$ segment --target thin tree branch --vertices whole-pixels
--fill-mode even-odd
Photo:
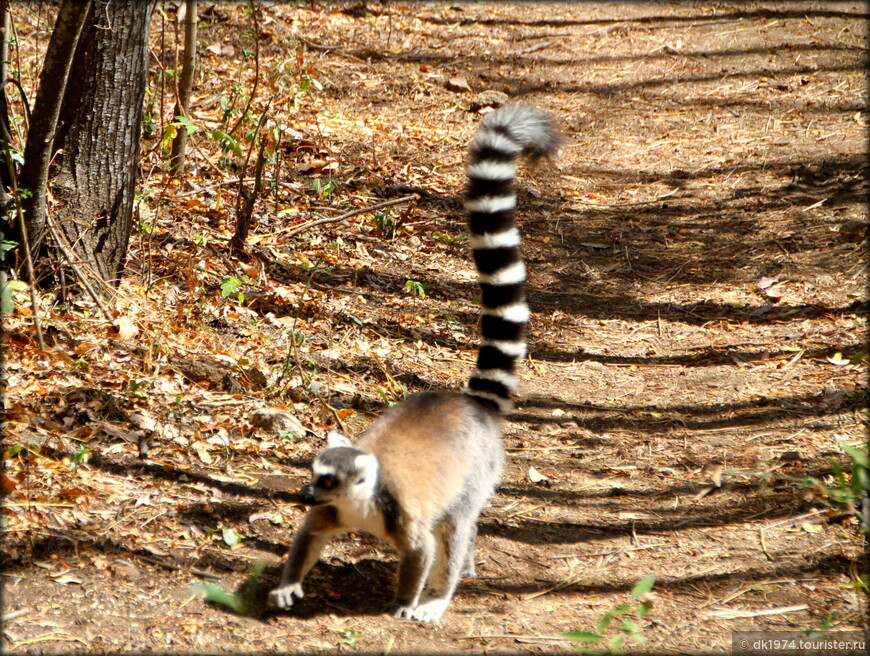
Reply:
[[[249,96],[246,106],[233,127],[227,134],[233,135],[243,122],[247,113],[251,106],[255,96],[258,87],[259,77],[259,25],[256,14],[257,9],[254,3],[249,1],[249,6],[253,23],[254,47],[254,57],[255,73],[253,87]]]
[[[326,218],[313,221],[292,230],[287,233],[286,237],[289,238],[318,225],[329,223],[340,222],[357,215],[385,208],[420,198],[417,194],[406,196],[401,198],[383,202],[375,205],[357,209],[335,217]]]
[[[236,179],[231,179],[209,185],[194,188],[193,190],[177,194],[167,194],[165,197],[169,199],[180,199],[225,186],[236,185],[240,181]],[[300,185],[295,183],[284,182],[273,177],[262,179],[263,184],[275,185],[284,187],[296,191],[300,191]],[[252,182],[255,180],[254,176],[243,179],[244,182]]]
[[[24,211],[13,160],[10,154],[10,144],[8,143],[3,155],[7,163],[12,189],[12,193],[17,212],[20,228],[20,232],[25,258],[25,264],[29,281],[29,291],[33,316],[34,327],[40,348],[45,352],[46,348],[42,331],[35,289],[35,276],[27,224],[24,217]]]
[[[69,267],[95,302],[108,322],[114,325],[114,321],[106,307],[78,266],[75,266],[75,262],[79,259],[61,231],[54,223],[53,217],[46,213],[47,226],[51,235],[61,252]],[[100,281],[104,289],[111,289],[110,285],[104,281]]]

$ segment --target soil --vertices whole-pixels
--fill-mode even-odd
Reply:
[[[10,653],[186,652],[568,653],[575,648],[559,632],[596,631],[603,614],[623,604],[638,605],[631,587],[654,571],[650,612],[635,620],[647,646],[626,638],[624,650],[674,654],[729,653],[735,631],[868,631],[866,538],[851,507],[831,503],[837,464],[849,473],[853,464],[842,445],[863,445],[867,426],[867,6],[857,2],[587,2],[578,3],[448,2],[266,4],[258,18],[259,50],[254,54],[245,5],[200,3],[200,69],[192,109],[195,120],[214,129],[235,82],[250,96],[256,53],[261,80],[250,107],[255,121],[271,99],[270,121],[281,120],[279,188],[259,200],[246,254],[229,253],[238,172],[203,131],[192,137],[189,178],[181,188],[168,180],[158,129],[143,138],[139,219],[112,328],[86,295],[63,303],[42,297],[48,351],[36,348],[26,299],[6,324],[6,415],[3,534],[4,648]],[[558,161],[521,173],[519,218],[530,275],[530,355],[520,368],[522,387],[504,433],[510,463],[503,483],[480,521],[477,579],[464,579],[441,623],[432,626],[384,616],[394,584],[395,553],[363,534],[334,541],[306,580],[304,601],[287,613],[268,610],[264,601],[304,510],[292,501],[330,427],[357,435],[387,404],[419,390],[463,387],[475,355],[477,306],[459,196],[465,147],[487,105],[505,98],[545,107],[560,121],[565,141]],[[159,66],[173,64],[172,6],[166,24],[154,13],[149,111],[159,127],[171,120],[172,88],[159,85]],[[23,2],[14,9],[22,48],[44,47],[52,21]],[[256,429],[248,415],[266,406],[292,413],[306,431]],[[250,597],[246,615],[201,597],[204,581]],[[391,207],[304,229],[306,222],[414,194]]]

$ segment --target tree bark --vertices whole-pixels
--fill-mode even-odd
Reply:
[[[63,149],[55,160],[59,173],[49,182],[57,205],[56,217],[51,219],[65,241],[72,245],[81,261],[88,265],[97,279],[114,287],[120,280],[132,227],[133,198],[140,140],[142,111],[147,71],[146,60],[152,2],[105,0],[93,0],[73,57],[56,131],[43,132],[35,138],[54,139],[54,147]],[[81,6],[80,0],[65,0],[61,12],[69,5]],[[31,188],[35,195],[39,187],[36,179]],[[41,226],[28,227],[30,235]],[[25,152],[25,168],[31,165]]]
[[[9,0],[0,0],[0,145],[3,151],[0,163],[0,220],[5,221],[7,217],[6,209],[10,199],[6,191],[12,184],[10,169],[5,160],[13,143],[12,129],[9,116],[7,96],[5,90],[5,81],[8,75],[9,43],[11,28],[9,9]]]
[[[46,230],[46,190],[50,163],[53,152],[52,146],[74,54],[92,3],[66,0],[60,8],[46,53],[24,151],[25,162],[21,171],[18,187],[27,191],[29,195],[22,200],[30,243],[34,253],[40,249]]]
[[[186,0],[184,51],[181,76],[179,81],[177,102],[175,107],[174,116],[188,116],[190,96],[191,96],[195,70],[197,27],[197,0]],[[180,176],[184,166],[188,133],[186,127],[182,125],[178,129],[175,139],[173,140],[170,159],[170,167],[174,176]]]

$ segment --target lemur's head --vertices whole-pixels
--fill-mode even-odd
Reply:
[[[360,503],[373,498],[378,476],[378,463],[375,456],[355,448],[347,437],[331,430],[327,438],[327,448],[318,455],[312,465],[312,480],[298,492],[299,501],[309,505],[321,505],[328,504],[339,505]]]

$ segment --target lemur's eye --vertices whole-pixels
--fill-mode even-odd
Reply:
[[[327,489],[334,487],[335,483],[335,478],[331,475],[323,475],[318,478],[317,482],[317,486]]]
[[[356,481],[355,485],[359,485],[365,482],[366,479],[363,477]]]

